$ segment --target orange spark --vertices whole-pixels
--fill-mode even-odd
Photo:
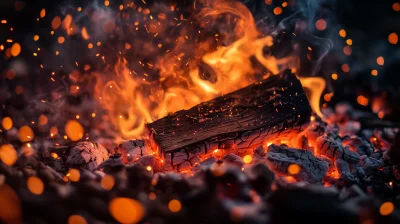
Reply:
[[[170,211],[175,213],[180,211],[181,209],[181,204],[179,200],[174,199],[172,200],[168,203],[168,207]]]
[[[43,8],[40,12],[40,18],[44,18],[46,15],[46,10]]]
[[[343,29],[342,28],[339,32],[339,34],[342,38],[346,37],[346,31]]]
[[[388,39],[389,43],[393,44],[397,44],[398,42],[398,37],[397,33],[394,32],[392,33],[388,36]]]
[[[275,15],[280,15],[282,12],[282,8],[278,6],[279,7],[274,8],[274,10],[273,11]]]
[[[357,97],[357,101],[360,105],[365,106],[367,106],[369,102],[368,98],[367,98],[362,95],[361,95]]]
[[[320,19],[316,21],[316,29],[321,31],[325,30],[327,25],[325,20],[324,19]]]
[[[384,64],[384,58],[381,56],[379,56],[376,61],[377,61],[377,64],[383,66]]]

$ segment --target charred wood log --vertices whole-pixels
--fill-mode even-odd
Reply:
[[[300,82],[294,75],[287,71],[281,75],[275,76],[231,93],[200,104],[188,110],[182,110],[147,125],[146,144],[159,154],[164,161],[164,171],[177,170],[178,165],[187,161],[196,156],[202,159],[209,157],[216,150],[223,156],[229,153],[233,153],[240,156],[245,154],[269,140],[274,139],[290,139],[305,129],[310,119],[311,109]]]

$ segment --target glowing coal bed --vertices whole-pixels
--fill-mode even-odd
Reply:
[[[339,72],[326,69],[334,67],[333,53],[336,47],[328,31],[333,29],[346,45],[341,53],[348,57],[352,55],[353,40],[347,37],[350,32],[333,25],[332,17],[320,12],[329,1],[266,1],[200,0],[187,2],[151,1],[95,1],[81,5],[68,1],[59,3],[56,7],[45,1],[35,5],[19,0],[12,3],[12,10],[29,18],[33,15],[35,25],[22,32],[10,16],[1,20],[4,40],[0,47],[5,63],[1,66],[0,104],[0,221],[6,223],[299,223],[400,223],[400,163],[398,123],[390,118],[396,109],[396,104],[391,105],[386,94],[372,97],[357,93],[352,100],[330,103],[336,94],[349,87],[334,87],[333,82],[350,72],[352,64],[342,63]],[[386,44],[397,45],[397,33],[390,32]],[[378,56],[375,65],[384,66],[386,57]],[[377,77],[379,68],[374,68],[369,76]],[[400,6],[393,3],[391,11],[400,11]],[[9,9],[9,3],[4,3],[4,9]]]

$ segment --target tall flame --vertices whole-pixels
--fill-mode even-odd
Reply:
[[[201,27],[208,26],[219,26],[221,33],[225,32],[224,37],[219,38],[218,34],[212,37],[203,38],[200,30],[195,32],[200,36],[194,36],[190,34],[191,27],[186,27],[176,41],[175,48],[154,64],[159,70],[159,78],[153,81],[147,81],[130,70],[126,59],[122,58],[116,63],[112,77],[107,80],[104,75],[99,75],[95,93],[97,99],[108,112],[110,119],[118,128],[124,138],[133,138],[140,137],[144,130],[145,124],[165,116],[173,112],[192,107],[199,103],[236,90],[269,76],[278,74],[285,69],[292,69],[298,66],[298,58],[293,56],[279,58],[264,53],[266,49],[270,49],[274,43],[273,37],[260,34],[250,11],[243,4],[233,1],[207,1],[204,8],[192,19],[197,21]],[[303,85],[309,88],[312,92],[309,96],[310,103],[314,111],[320,116],[322,115],[319,109],[319,100],[326,83],[322,78],[299,78]],[[263,68],[261,73],[254,65],[254,58]],[[221,16],[227,19],[221,24]]]

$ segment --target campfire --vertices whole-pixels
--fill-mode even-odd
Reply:
[[[16,91],[0,97],[2,105],[0,139],[0,220],[5,223],[251,223],[339,222],[352,223],[395,223],[400,221],[399,203],[400,163],[398,124],[382,118],[393,110],[381,96],[372,99],[360,94],[356,100],[359,105],[367,106],[372,102],[372,112],[363,111],[349,101],[328,105],[334,95],[329,81],[339,79],[336,72],[327,78],[320,75],[325,58],[334,47],[331,40],[318,37],[307,28],[310,19],[300,9],[277,23],[269,21],[290,8],[301,7],[304,1],[260,2],[272,11],[257,19],[251,10],[252,2],[231,0],[178,2],[152,1],[94,1],[85,5],[60,5],[60,11],[43,8],[35,13],[40,27],[28,42],[9,39],[0,47],[7,63],[2,72],[5,81]],[[319,32],[327,29],[327,21],[321,18],[313,24]],[[24,80],[29,73],[36,73],[38,82],[32,81],[30,88]],[[14,10],[21,11],[30,5],[22,1],[16,1]],[[348,38],[344,53],[351,55],[352,40]],[[389,44],[397,44],[397,33],[389,35]],[[2,25],[12,25],[12,20],[1,20]],[[349,72],[349,65],[342,64],[342,72]],[[338,36],[345,37],[347,32],[341,28]],[[384,64],[384,57],[376,59],[379,66]],[[372,76],[377,76],[378,70],[372,70]]]

